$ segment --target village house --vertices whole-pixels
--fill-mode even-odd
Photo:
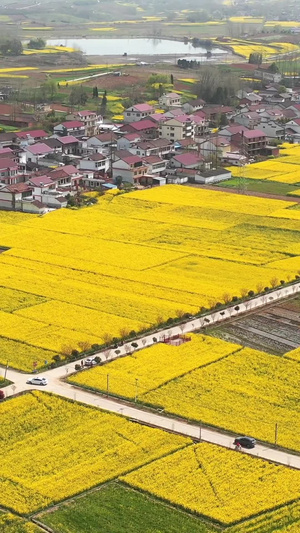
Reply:
[[[8,185],[14,185],[20,181],[20,176],[21,172],[19,170],[19,165],[13,159],[9,158],[0,158],[0,183]]]
[[[186,152],[181,154],[175,155],[170,159],[170,167],[190,169],[197,169],[201,168],[203,163],[204,159],[202,156],[195,153],[190,152]]]
[[[195,135],[195,124],[191,117],[187,115],[183,115],[167,120],[166,122],[160,123],[159,128],[159,134],[160,138],[165,138],[172,142],[183,139],[188,138],[194,139]]]
[[[126,156],[117,160],[112,163],[112,168],[113,178],[116,182],[120,179],[127,182],[134,183],[139,183],[141,177],[147,173],[147,167],[139,156],[130,154],[130,156]]]
[[[235,134],[232,138],[232,141],[238,148],[241,153],[249,158],[253,158],[261,154],[262,150],[266,147],[267,143],[267,139],[266,135],[263,131],[258,129],[253,129],[255,130],[250,130],[240,133]]]
[[[117,146],[117,138],[118,138],[114,132],[110,131],[111,132],[106,132],[95,135],[86,140],[86,146],[87,150],[92,150],[95,152],[102,153],[103,149],[107,149],[114,148]]]
[[[202,109],[205,104],[205,101],[200,98],[196,98],[198,99],[191,100],[187,102],[182,105],[182,109],[183,109],[185,113],[189,113],[191,114],[196,112],[197,111]]]
[[[149,119],[142,120],[121,126],[119,131],[124,134],[133,133],[141,135],[145,138],[150,139],[156,139],[158,130],[158,125]]]
[[[143,162],[147,168],[147,174],[159,174],[164,171],[165,171],[167,165],[167,161],[156,155],[151,155],[149,156],[143,157]]]
[[[26,183],[19,183],[15,184],[0,184],[0,208],[10,210],[22,210],[22,202],[27,198],[32,196],[32,188]]]
[[[226,153],[231,151],[231,139],[227,137],[223,137],[219,135],[212,137],[199,143],[199,150],[202,155],[206,158],[210,159],[214,157],[214,156],[220,159],[223,158]]]
[[[77,121],[81,122],[84,127],[84,135],[88,137],[96,135],[98,133],[99,125],[103,117],[98,116],[96,112],[85,110],[83,111],[79,111],[71,115],[67,116],[67,121]]]
[[[37,164],[37,165],[42,164],[44,159],[48,156],[53,153],[53,149],[44,143],[37,143],[35,144],[26,146],[24,149],[26,160],[26,162]]]
[[[130,107],[124,111],[124,123],[138,122],[145,118],[146,118],[152,113],[154,113],[154,107],[146,103],[141,103],[143,104],[137,104]]]
[[[122,150],[126,149],[127,150],[133,145],[136,143],[141,141],[143,137],[143,135],[138,133],[129,133],[124,135],[123,135],[117,139],[117,150]]]
[[[85,136],[85,128],[84,124],[80,121],[73,120],[75,121],[67,121],[54,126],[53,131],[54,134],[61,136],[69,136],[71,135],[77,138],[81,138]]]
[[[48,175],[53,181],[57,183],[57,187],[61,187],[65,188],[68,187],[72,188],[76,188],[79,183],[82,176],[82,172],[72,165],[65,165],[49,172],[48,171]]]
[[[109,170],[110,166],[110,161],[109,157],[99,153],[95,153],[86,157],[85,157],[79,161],[79,167],[80,171],[89,170],[97,172],[105,173]]]
[[[159,97],[159,105],[164,108],[176,107],[180,107],[181,105],[182,98],[179,94],[172,92],[164,94],[163,95]]]

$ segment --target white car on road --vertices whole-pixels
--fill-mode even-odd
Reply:
[[[48,382],[47,378],[41,377],[34,377],[30,379],[25,383],[33,385],[39,385],[44,386],[48,384]]]

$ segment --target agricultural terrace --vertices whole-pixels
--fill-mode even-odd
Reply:
[[[189,446],[141,468],[121,478],[121,480],[136,488],[150,493],[171,503],[198,514],[211,518],[224,525],[229,525],[292,501],[300,497],[299,472],[288,468],[269,463],[263,460],[229,450],[206,443],[201,444]]]
[[[166,345],[161,343],[105,365],[82,372],[71,378],[72,382],[86,387],[106,391],[106,378],[109,373],[109,389],[110,393],[163,409],[167,412],[195,421],[201,421],[206,424],[239,433],[250,434],[263,441],[274,443],[275,435],[275,427],[277,423],[277,444],[300,451],[300,438],[296,437],[300,433],[299,408],[297,397],[300,384],[299,371],[300,349],[295,350],[282,357],[255,350],[201,335],[191,335],[191,341],[177,346]]]
[[[35,360],[38,368],[48,364],[57,354],[68,355],[75,349],[84,350],[94,344],[100,344],[133,331],[137,332],[185,312],[195,313],[203,306],[209,307],[251,290],[257,291],[294,278],[299,270],[300,240],[300,210],[291,202],[235,195],[174,185],[127,194],[106,194],[95,206],[78,210],[60,210],[42,217],[16,213],[0,212],[0,247],[9,249],[0,254],[0,362],[24,370],[31,370]]]
[[[0,405],[1,421],[1,440],[6,452],[1,461],[0,496],[0,505],[21,514],[28,514],[46,507],[77,493],[115,478],[151,461],[174,451],[190,443],[190,439],[185,438],[130,422],[125,418],[87,407],[42,392],[34,391],[10,400]]]

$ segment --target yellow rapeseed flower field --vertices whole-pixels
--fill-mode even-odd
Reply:
[[[7,308],[7,297],[0,301],[0,336],[6,339],[6,347],[11,340],[42,350],[37,365],[42,366],[49,357],[42,354],[44,349],[57,353],[77,349],[79,343],[101,344],[105,338],[122,336],[125,332],[136,331],[175,316],[178,310],[194,313],[202,306],[208,307],[222,299],[225,292],[232,296],[239,295],[241,288],[254,291],[258,282],[267,286],[272,278],[289,279],[294,277],[299,269],[300,241],[299,210],[295,209],[293,201],[287,202],[184,187],[174,185],[117,196],[107,195],[100,198],[97,205],[76,211],[65,209],[40,217],[18,213],[0,212],[0,247],[9,248],[0,255],[0,277],[2,286],[14,291],[16,302],[28,295],[21,307]],[[27,370],[32,370],[32,355],[28,354],[28,366],[12,342],[10,365]],[[7,347],[4,355],[0,352],[0,363],[7,364]]]
[[[109,373],[109,392],[132,399],[138,397],[139,401],[159,407],[170,413],[240,433],[251,434],[257,438],[274,443],[275,425],[279,424],[278,441],[280,445],[300,450],[300,437],[294,436],[300,433],[299,410],[297,402],[297,394],[300,384],[298,369],[300,350],[295,350],[286,354],[286,359],[233,344],[214,338],[198,335],[191,335],[192,340],[179,346],[160,344],[96,368],[77,374],[71,382],[105,391],[107,382],[106,378]]]
[[[121,478],[127,484],[150,493],[171,503],[213,519],[225,525],[229,525],[233,523],[292,501],[300,497],[300,472],[286,467],[276,465],[234,450],[230,450],[207,443],[202,443],[197,445],[189,446],[141,468]]]
[[[163,386],[153,390],[142,396],[139,400],[162,407],[167,411],[194,420],[201,420],[206,423],[228,429],[239,433],[250,434],[262,440],[274,443],[275,433],[275,424],[278,423],[278,443],[289,448],[300,450],[300,421],[297,396],[300,384],[299,380],[298,363],[292,360],[256,351],[249,348],[245,348],[212,364],[185,374],[181,378],[170,381]],[[297,355],[291,355],[296,359]]]
[[[87,407],[44,393],[35,391],[13,399],[0,405],[1,421],[1,442],[5,450],[1,462],[0,493],[0,505],[22,514],[27,514],[38,510],[58,501],[131,471],[152,460],[179,449],[190,443],[190,439],[169,434],[160,430],[146,427],[130,422],[125,418]]]
[[[290,184],[300,184],[300,145],[283,145],[281,151],[281,157],[274,159],[248,165],[244,167],[229,167],[233,176],[240,176],[253,179],[272,181]]]
[[[141,396],[152,390],[156,389],[168,382],[195,369],[206,365],[224,357],[240,349],[238,345],[227,343],[215,338],[202,335],[191,335],[192,340],[177,347],[160,343],[150,348],[135,353],[129,357],[118,359],[107,365],[95,368],[89,371],[80,373],[71,381],[80,385],[84,385],[105,391],[107,383],[107,375],[109,372],[109,391],[114,394],[132,399],[137,394]]]

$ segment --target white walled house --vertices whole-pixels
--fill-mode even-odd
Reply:
[[[141,103],[143,104],[137,104],[130,107],[124,111],[124,122],[127,123],[136,122],[148,117],[151,113],[154,113],[154,107],[146,103]]]
[[[110,161],[109,157],[105,156],[104,155],[99,153],[96,153],[92,155],[84,158],[80,160],[79,164],[79,168],[82,172],[84,170],[88,170],[95,171],[105,173],[109,170],[110,166]]]
[[[172,92],[164,94],[159,98],[159,105],[162,107],[167,107],[165,108],[174,107],[180,107],[181,105],[182,98],[179,94]]]

